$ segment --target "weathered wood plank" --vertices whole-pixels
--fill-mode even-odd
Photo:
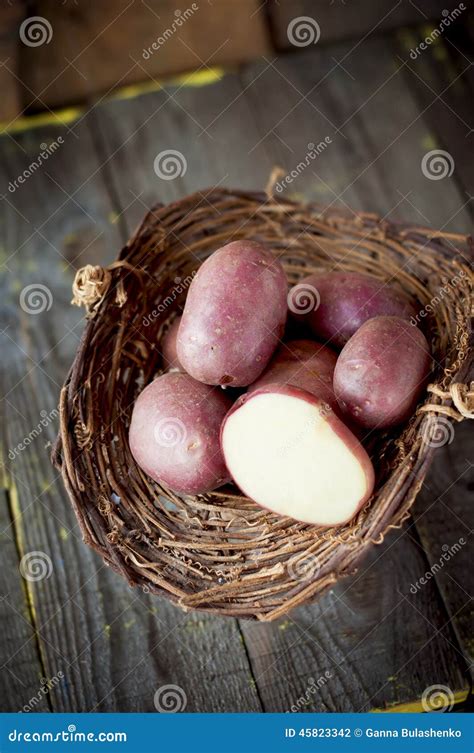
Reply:
[[[335,142],[321,152],[314,164],[298,176],[290,191],[315,197],[322,193],[324,201],[339,201],[414,222],[467,230],[471,225],[463,194],[455,180],[439,182],[426,179],[421,169],[426,134],[430,132],[430,120],[422,112],[406,81],[397,72],[394,58],[385,40],[372,40],[351,53],[349,44],[281,59],[272,70],[261,76],[251,89],[267,148],[274,147],[289,171],[305,156],[305,144],[309,141],[317,143],[330,133]],[[371,556],[381,556],[373,571],[388,574],[395,581],[388,586],[386,579],[370,593],[391,592],[393,600],[386,611],[379,602],[380,612],[375,620],[380,626],[367,642],[371,652],[385,651],[384,677],[375,672],[366,686],[359,667],[365,665],[363,642],[351,657],[360,682],[352,684],[351,708],[402,702],[419,695],[443,676],[447,685],[465,687],[467,681],[461,676],[464,665],[455,634],[467,636],[455,601],[451,604],[449,588],[443,595],[448,605],[446,612],[434,587],[416,617],[417,603],[411,604],[408,593],[397,607],[403,585],[418,581],[429,565],[418,550],[417,535],[414,529],[410,537],[403,536],[397,544],[397,560],[390,565],[391,548],[385,546]],[[292,684],[289,680],[276,688],[270,679],[267,693],[259,686],[265,705],[288,707],[293,696],[288,691]],[[318,643],[331,655],[331,624],[345,624],[344,615],[329,622],[326,630],[317,622],[314,628]],[[330,693],[337,693],[337,684],[329,684],[321,690],[323,701],[338,707]],[[366,610],[361,622],[371,624],[369,600],[365,590]],[[260,650],[256,647],[254,672],[258,683]],[[434,626],[442,631],[439,644],[431,640]],[[250,67],[243,80],[250,81],[255,77],[255,67]],[[452,658],[439,666],[439,650]],[[325,670],[325,665],[317,664],[317,670],[308,673],[313,677]],[[300,668],[308,667],[311,652],[307,651]],[[392,644],[392,636],[398,637],[397,650],[386,651]],[[312,696],[308,708],[322,708]],[[323,598],[316,608],[324,609],[328,599]],[[342,584],[335,589],[335,595],[345,591]],[[445,479],[452,477],[448,465],[445,469]],[[301,679],[292,683],[302,692]],[[421,647],[427,645],[417,655],[412,646]],[[370,575],[362,581],[369,590]],[[465,511],[468,497],[464,496],[461,503]],[[360,601],[357,612],[364,609],[364,600]],[[346,71],[335,64],[335,60],[341,61]],[[437,606],[430,614],[431,599]],[[453,626],[444,625],[452,616]],[[426,619],[424,627],[417,618]],[[449,661],[455,665],[453,676]],[[388,619],[383,616],[395,609]]]
[[[427,687],[439,682],[464,695],[470,686],[462,672],[462,660],[445,610],[433,580],[417,597],[415,604],[411,603],[410,587],[427,569],[426,556],[412,538],[415,533],[412,523],[411,536],[409,527],[392,533],[381,546],[373,547],[357,573],[343,581],[314,604],[294,611],[274,626],[245,623],[243,629],[253,666],[255,678],[266,709],[276,711],[330,711],[367,711],[417,699]]]
[[[0,539],[2,566],[0,570],[0,619],[2,627],[2,640],[0,646],[0,707],[2,712],[16,712],[26,708],[33,711],[49,711],[47,694],[43,690],[47,687],[42,681],[45,675],[35,636],[27,595],[28,582],[24,581],[20,573],[20,554],[15,536],[15,523],[7,493],[3,488],[0,492]]]
[[[134,98],[132,107],[129,101],[119,100],[104,103],[96,109],[95,114],[106,161],[104,166],[118,201],[118,210],[124,218],[129,233],[141,219],[145,212],[157,202],[167,203],[184,195],[216,184],[252,188],[265,185],[272,168],[272,161],[263,150],[256,156],[252,151],[257,139],[251,106],[237,74],[227,74],[223,80],[208,84],[202,88],[185,84],[169,84],[160,91]],[[156,157],[171,150],[180,152],[175,178],[160,177],[155,171],[154,164]],[[121,178],[127,174],[126,182]]]
[[[354,51],[349,44],[332,45],[329,49],[316,48],[299,54],[285,55],[266,70],[264,62],[245,68],[244,83],[256,82],[248,89],[261,125],[261,145],[273,151],[275,158],[289,172],[294,169],[298,174],[290,184],[284,187],[283,195],[307,196],[316,200],[377,212],[388,218],[466,232],[470,230],[470,215],[466,205],[466,197],[453,177],[438,181],[427,178],[422,170],[422,160],[430,147],[433,132],[428,111],[423,112],[402,74],[403,67],[387,39],[370,39]],[[308,153],[308,143],[322,145],[326,137],[331,139],[305,169],[297,169]]]
[[[328,132],[327,119],[315,111],[293,87],[312,86],[333,64],[319,54],[280,60],[283,76],[268,62],[249,67],[241,77],[241,86],[235,76],[229,76],[203,93],[186,88],[146,95],[136,100],[132,112],[123,101],[102,105],[96,113],[112,182],[121,207],[140,196],[125,212],[126,224],[134,224],[141,212],[156,200],[166,201],[210,183],[264,187],[271,165],[285,157],[288,170],[299,162],[308,141],[316,142]],[[396,591],[426,571],[426,560],[417,543],[403,535],[392,550],[389,542],[371,554],[374,564],[366,577],[354,581],[349,608],[337,601],[338,591],[277,625],[241,623],[259,691],[266,711],[288,710],[301,693],[310,675],[316,679],[332,665],[334,682],[325,686],[327,708],[352,710],[414,699],[441,677],[456,688],[464,686],[453,629],[442,627],[448,618],[434,584],[424,595],[423,608],[444,639],[442,650],[432,639],[433,627]],[[355,118],[346,143],[342,136],[318,158],[316,181],[304,174],[300,180],[312,181],[313,190],[304,184],[301,193],[331,202],[336,192],[325,188],[319,177],[323,159],[326,183],[343,191],[354,175],[356,179],[343,198],[363,208],[388,211],[397,200],[380,167],[363,182],[356,177],[378,153],[366,137],[367,124]],[[161,180],[153,173],[153,162],[160,150],[177,149],[186,157],[187,171],[174,180]],[[316,105],[330,118],[340,123],[357,108],[357,95],[347,103],[347,115],[335,95],[341,83],[333,81]],[[411,160],[419,148],[414,136],[407,140]],[[380,141],[380,150],[389,144],[399,122]],[[325,708],[311,693],[307,710]],[[408,115],[415,119],[420,112],[411,98]],[[374,676],[371,658],[376,653],[379,666]],[[408,93],[406,86],[399,85],[397,96]],[[441,668],[437,658],[439,649],[444,652]],[[388,679],[397,672],[397,681]],[[456,202],[451,193],[446,200]],[[348,584],[340,584],[341,594]],[[127,184],[120,177],[127,174]],[[370,130],[372,140],[378,137]]]
[[[51,158],[2,202],[2,316],[5,328],[2,337],[2,358],[7,366],[1,380],[5,419],[2,425],[2,446],[10,491],[18,500],[16,524],[26,551],[39,551],[50,557],[52,572],[50,577],[31,584],[30,594],[36,629],[47,676],[63,672],[65,680],[49,693],[54,711],[113,711],[154,710],[154,692],[166,683],[181,686],[187,696],[189,710],[255,710],[260,708],[251,681],[247,658],[235,623],[184,615],[169,604],[133,590],[84,545],[63,488],[49,461],[49,442],[54,438],[57,423],[54,412],[61,382],[72,359],[82,325],[82,313],[70,306],[73,270],[88,262],[108,264],[116,255],[122,241],[86,119],[71,132],[59,128],[41,129],[17,136],[19,147],[8,139],[1,140],[4,191],[34,159],[42,143],[64,136],[63,142]],[[26,286],[33,285],[39,297],[25,297]],[[228,675],[218,686],[213,677]]]
[[[426,144],[432,149],[441,149],[448,153],[437,166],[447,165],[445,169],[453,171],[453,177],[462,187],[464,200],[472,215],[474,211],[471,199],[474,195],[474,172],[472,168],[472,142],[474,130],[474,117],[471,103],[474,90],[474,78],[472,74],[472,50],[462,51],[457,32],[461,20],[451,27],[437,37],[432,37],[435,27],[428,25],[419,30],[400,30],[396,35],[399,59],[404,62],[403,74],[419,103],[420,108],[426,111],[426,118],[429,122],[432,135],[432,143]],[[428,38],[433,40],[424,50],[419,48],[419,44]]]
[[[36,11],[50,23],[53,33],[49,43],[38,47],[22,49],[23,78],[26,84],[25,103],[37,110],[72,103],[103,94],[115,88],[170,74],[216,65],[236,64],[270,52],[268,33],[258,0],[225,0],[214,4],[189,2],[180,7],[172,0],[103,0],[99,3],[59,4],[53,0],[39,0]]]
[[[2,99],[0,105],[0,120],[9,121],[17,117],[22,109],[21,85],[18,77],[20,40],[19,41],[18,29],[25,14],[25,9],[23,2],[3,4],[0,8],[0,90],[2,94]]]
[[[416,502],[414,517],[421,541],[428,557],[427,579],[432,580],[434,576],[443,596],[460,645],[463,650],[468,668],[473,672],[474,643],[472,639],[473,610],[472,605],[472,537],[474,518],[472,503],[474,487],[474,437],[471,425],[467,422],[451,427],[446,424],[440,424],[440,440],[445,442],[437,451],[429,477]],[[421,583],[417,587],[416,598],[425,584]]]
[[[413,96],[406,80],[397,72],[396,61],[386,40],[370,40],[354,52],[349,45],[333,46],[329,51],[317,50],[297,56],[287,56],[259,78],[249,91],[254,100],[265,145],[276,150],[279,159],[289,171],[304,157],[307,141],[318,143],[329,133],[333,140],[311,165],[298,176],[288,193],[322,198],[326,202],[342,200],[350,205],[418,223],[468,230],[470,218],[463,193],[455,179],[439,182],[426,179],[421,170],[421,161],[427,149],[425,136],[431,132],[431,122]],[[398,675],[397,683],[388,682],[378,675],[376,684],[365,686],[360,670],[359,649],[351,657],[358,666],[359,683],[351,687],[358,706],[382,705],[387,702],[401,703],[422,693],[425,687],[438,681],[442,673],[448,686],[467,683],[461,675],[464,665],[456,638],[456,632],[466,642],[469,635],[448,589],[443,594],[449,612],[445,610],[434,588],[428,598],[438,603],[432,616],[424,601],[418,617],[429,620],[422,626],[415,615],[417,605],[404,600],[389,619],[383,621],[384,610],[380,612],[381,627],[368,642],[372,651],[379,655],[379,646],[390,645],[392,636],[406,635],[405,657],[402,661],[402,646],[384,659],[391,668],[385,678]],[[397,545],[399,562],[393,564],[395,582],[388,587],[395,601],[404,582],[411,584],[430,567],[417,550],[417,535],[414,529],[410,538],[404,536]],[[440,642],[450,655],[456,668],[452,677],[449,662],[439,667],[438,644],[430,640],[434,625],[441,628],[451,616],[454,625],[443,627],[447,634]],[[258,685],[265,705],[289,704],[293,696],[288,694],[289,683],[276,689],[270,680],[267,694]],[[429,642],[412,662],[412,633]],[[316,633],[318,641],[326,651],[330,624]],[[379,550],[381,572],[391,572],[383,548]],[[244,81],[251,81],[262,66],[247,69]],[[448,465],[445,469],[445,480],[452,477]],[[464,511],[469,498],[465,495],[461,501]],[[405,578],[398,581],[401,563]],[[308,652],[300,667],[311,660]],[[259,679],[258,658],[254,674]],[[292,682],[301,692],[302,682]],[[325,598],[316,607],[324,610]],[[339,60],[346,70],[342,70],[334,61]],[[324,689],[329,695],[336,685]],[[430,528],[430,519],[426,517],[426,529]],[[313,697],[314,708],[321,708]],[[370,625],[370,613],[364,617]],[[365,655],[361,643],[360,654]]]

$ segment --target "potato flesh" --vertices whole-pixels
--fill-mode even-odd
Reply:
[[[343,440],[334,430],[324,411],[313,404],[287,395],[275,394],[261,394],[251,399],[228,417],[224,426],[222,440],[227,466],[235,481],[245,493],[259,504],[275,512],[304,522],[329,526],[347,521],[355,514],[367,492],[367,480],[364,468]]]

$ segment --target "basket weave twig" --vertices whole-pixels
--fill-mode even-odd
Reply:
[[[471,322],[473,300],[470,264],[471,242],[466,236],[396,225],[371,214],[348,213],[276,199],[267,194],[213,189],[152,210],[111,267],[86,267],[76,275],[73,302],[86,305],[89,320],[60,398],[60,433],[52,457],[61,472],[85,540],[132,585],[169,598],[184,608],[269,621],[313,597],[351,571],[370,544],[380,543],[388,530],[403,523],[424,479],[435,446],[443,442],[443,433],[452,431],[450,422],[473,416]],[[419,301],[423,326],[431,343],[435,367],[424,399],[407,425],[372,436],[369,449],[377,470],[375,495],[347,526],[325,530],[264,511],[230,485],[206,496],[180,496],[152,481],[135,463],[126,442],[132,407],[138,392],[161,371],[160,338],[183,305],[186,289],[201,261],[221,245],[245,237],[266,243],[283,262],[291,284],[312,271],[338,268],[369,273],[402,288]]]

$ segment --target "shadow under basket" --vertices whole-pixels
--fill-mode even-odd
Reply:
[[[86,542],[132,585],[168,598],[186,610],[200,610],[225,615],[269,621],[310,600],[353,570],[369,546],[380,543],[389,529],[399,527],[406,518],[425,477],[434,449],[450,440],[454,422],[474,417],[473,364],[471,317],[473,302],[470,239],[465,236],[394,224],[371,214],[346,212],[277,199],[264,193],[211,189],[150,211],[115,263],[106,268],[88,266],[77,272],[73,303],[86,306],[88,322],[60,398],[60,431],[52,458],[61,473]],[[377,481],[374,495],[349,524],[325,530],[265,511],[230,485],[203,496],[178,495],[151,480],[134,462],[128,446],[128,428],[136,395],[162,370],[160,341],[169,324],[182,309],[189,284],[201,262],[221,245],[243,238],[263,242],[282,260],[291,285],[313,271],[340,269],[368,273],[403,290],[418,302],[419,321],[431,344],[433,359],[431,382],[410,421],[394,430],[376,433],[367,449],[375,465]]]

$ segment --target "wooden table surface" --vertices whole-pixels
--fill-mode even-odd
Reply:
[[[167,685],[178,686],[187,698],[186,711],[286,711],[296,707],[309,711],[361,711],[386,708],[420,708],[420,698],[441,684],[457,704],[468,696],[472,675],[472,558],[470,548],[472,524],[473,436],[465,421],[439,450],[410,520],[372,551],[358,571],[315,602],[270,625],[182,612],[167,602],[132,589],[85,546],[61,482],[49,462],[50,444],[56,435],[58,394],[84,325],[83,311],[69,305],[74,272],[86,264],[109,264],[149,207],[215,184],[232,187],[263,188],[274,164],[290,172],[305,158],[309,145],[327,139],[325,148],[284,192],[287,196],[378,212],[383,216],[455,231],[470,232],[473,209],[473,75],[466,52],[443,39],[413,60],[408,52],[422,39],[421,32],[397,30],[356,41],[319,45],[266,58],[232,71],[209,69],[204,61],[191,77],[90,101],[85,108],[16,123],[0,139],[1,166],[0,241],[1,275],[1,523],[0,613],[1,710],[102,711],[155,711],[155,691]],[[180,151],[188,164],[185,173],[173,180],[161,180],[153,170],[156,154],[169,149]],[[450,178],[432,180],[421,171],[422,157],[435,148],[447,151],[455,167]],[[40,150],[56,142],[55,152],[20,183],[16,180],[36,159]],[[23,577],[28,556],[47,566],[46,578]],[[459,551],[445,562],[441,555],[462,539]],[[326,672],[328,680],[315,692],[307,690]]]

